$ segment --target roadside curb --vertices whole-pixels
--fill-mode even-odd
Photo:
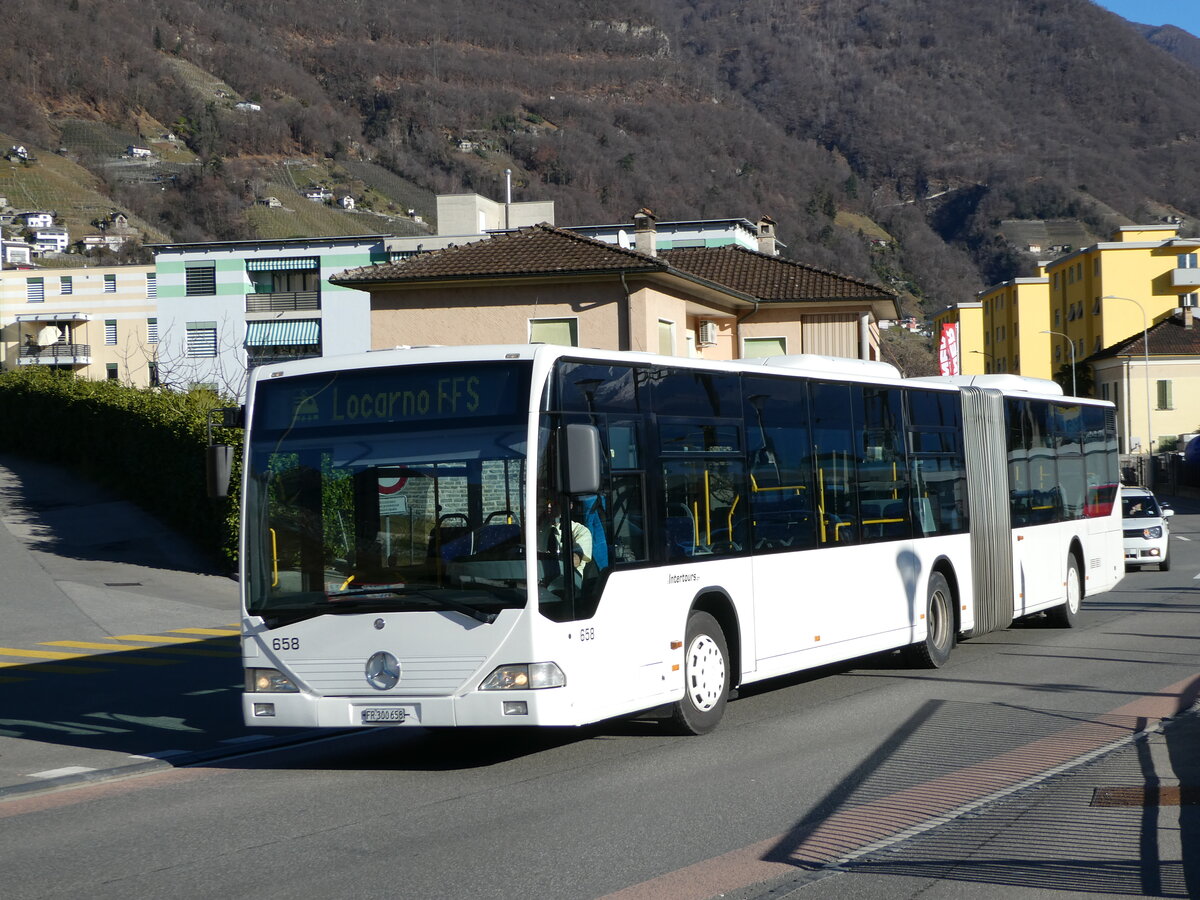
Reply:
[[[244,743],[231,746],[211,748],[172,756],[168,759],[142,759],[123,765],[69,774],[22,784],[0,786],[0,803],[13,799],[78,787],[88,786],[165,771],[193,767],[219,760],[236,758],[264,751],[325,739],[343,733],[315,729],[279,738],[265,738],[252,744]]]

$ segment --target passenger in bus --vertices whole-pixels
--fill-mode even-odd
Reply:
[[[538,548],[542,571],[541,584],[551,590],[561,590],[565,581],[559,573],[560,550],[564,545],[561,509],[556,499],[548,499],[538,524]],[[570,543],[572,554],[573,578],[576,589],[582,586],[583,574],[592,557],[592,537],[590,531],[583,523],[570,518]]]

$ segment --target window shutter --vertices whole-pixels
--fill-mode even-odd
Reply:
[[[117,345],[117,324],[116,320],[110,319],[105,321],[104,325],[105,341],[106,345]]]

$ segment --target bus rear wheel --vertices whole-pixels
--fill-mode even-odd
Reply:
[[[706,612],[696,611],[689,616],[685,634],[685,655],[683,669],[685,688],[684,697],[675,703],[672,710],[672,723],[678,731],[685,734],[700,735],[712,731],[722,718],[728,698],[730,682],[729,654],[725,637],[716,619]]]
[[[1066,579],[1066,600],[1064,604],[1047,611],[1046,616],[1050,623],[1057,627],[1070,628],[1076,625],[1082,599],[1082,582],[1078,562],[1073,554],[1068,559]]]
[[[930,576],[926,606],[927,634],[925,639],[906,648],[906,656],[909,663],[915,667],[924,668],[940,668],[946,663],[956,642],[956,636],[953,594],[944,576],[937,571]]]

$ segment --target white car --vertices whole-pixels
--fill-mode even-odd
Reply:
[[[1123,486],[1121,490],[1125,564],[1128,569],[1156,563],[1160,571],[1167,571],[1170,567],[1168,548],[1169,528],[1167,520],[1175,511],[1165,504],[1160,504],[1149,489]]]

